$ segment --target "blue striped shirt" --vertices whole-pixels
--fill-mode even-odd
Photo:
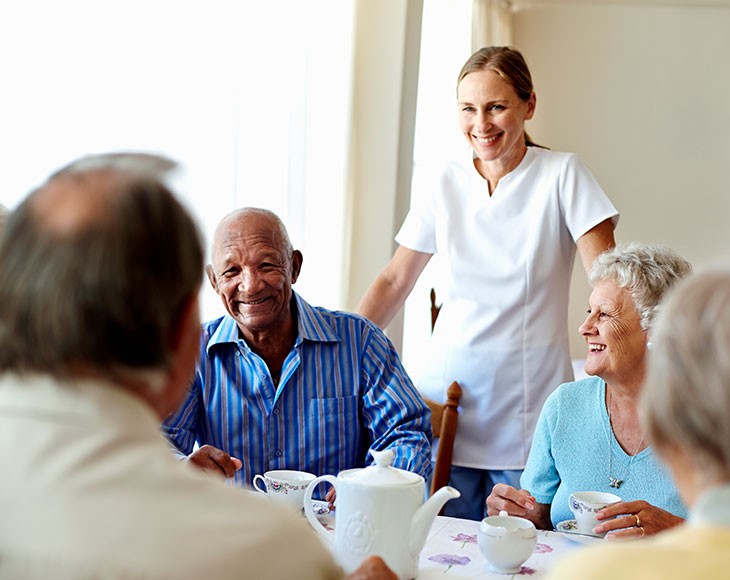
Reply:
[[[201,355],[191,387],[182,406],[163,423],[163,431],[181,452],[191,454],[195,443],[213,445],[242,460],[243,466],[236,476],[236,484],[250,486],[254,475],[277,469],[299,469],[317,474],[335,474],[344,469],[363,466],[372,462],[367,449],[382,450],[389,448],[395,452],[394,466],[429,477],[431,469],[431,439],[430,412],[409,378],[391,342],[379,328],[361,316],[312,307],[294,292],[297,314],[297,338],[283,365],[278,386],[274,384],[266,364],[241,337],[236,323],[229,315],[204,324],[201,339]]]

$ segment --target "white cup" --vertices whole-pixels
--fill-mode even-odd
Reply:
[[[290,470],[275,470],[266,472],[262,475],[258,474],[254,476],[252,484],[257,491],[264,494],[272,500],[286,504],[300,512],[303,508],[303,501],[305,492],[308,486],[316,477],[314,474],[302,471]],[[264,486],[263,490],[259,485],[259,480]]]
[[[588,491],[572,493],[569,498],[569,507],[575,518],[579,533],[593,534],[593,529],[598,523],[596,513],[611,504],[621,501],[620,497],[614,494],[604,492]]]
[[[489,563],[489,568],[496,573],[507,574],[516,574],[520,572],[521,566],[532,554],[536,545],[537,537],[537,532],[533,523],[525,518],[510,516],[502,510],[498,516],[491,516],[483,519],[478,528],[478,545],[480,550]]]

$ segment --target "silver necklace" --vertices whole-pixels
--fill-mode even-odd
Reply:
[[[609,471],[608,475],[609,481],[609,486],[616,489],[620,488],[624,481],[629,475],[633,461],[644,441],[644,435],[640,440],[629,460],[628,465],[624,473],[623,478],[614,477],[613,472],[613,450],[611,438],[612,427],[611,410],[611,406],[612,400],[611,393],[606,386],[608,402],[607,400],[607,407],[609,423],[609,433],[607,433],[607,437],[609,449]]]

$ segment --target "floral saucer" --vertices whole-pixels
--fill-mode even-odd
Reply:
[[[314,514],[318,516],[322,515],[326,515],[330,513],[330,510],[328,506],[328,502],[319,500],[312,500],[312,506]]]
[[[570,519],[559,522],[556,526],[556,531],[566,533],[592,537],[597,538],[601,538],[604,536],[601,534],[596,534],[591,532],[587,532],[579,531],[577,524],[575,519]]]

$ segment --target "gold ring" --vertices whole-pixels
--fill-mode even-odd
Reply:
[[[641,530],[641,537],[644,537],[646,534],[645,530],[643,526],[638,526],[638,529]]]
[[[641,522],[639,517],[638,514],[633,514],[636,520],[635,527],[641,527]]]

